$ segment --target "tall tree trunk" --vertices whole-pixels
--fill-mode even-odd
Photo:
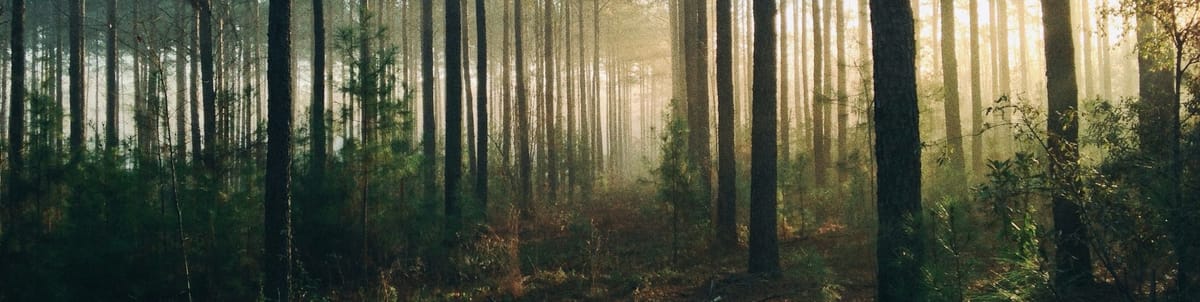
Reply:
[[[461,0],[447,0],[444,12],[444,21],[446,25],[445,38],[445,50],[446,54],[445,67],[446,72],[445,99],[445,121],[446,133],[444,171],[444,203],[445,223],[442,241],[446,260],[445,264],[449,264],[450,251],[457,245],[459,233],[462,225],[460,204],[463,157],[462,121],[463,117],[462,99],[463,95],[463,74],[461,41],[462,37],[461,8]],[[453,276],[453,272],[447,271],[448,276]]]
[[[270,0],[268,39],[268,150],[266,164],[264,218],[264,287],[263,292],[267,301],[290,301],[290,280],[292,260],[291,234],[290,181],[293,99],[291,53],[291,0]]]
[[[945,12],[942,16],[941,60],[943,64],[943,72],[942,76],[945,94],[944,108],[945,120],[945,133],[949,150],[949,167],[953,175],[960,176],[965,173],[960,112],[959,106],[960,100],[957,67],[955,17],[953,0],[940,0],[941,9]],[[960,184],[952,190],[957,192],[966,187],[965,183],[959,182],[953,182]]]
[[[827,100],[825,78],[822,70],[825,58],[824,44],[827,36],[822,29],[822,17],[820,0],[812,1],[813,43],[813,97],[811,112],[812,116],[811,121],[813,128],[812,138],[814,178],[815,184],[819,187],[823,187],[826,180],[826,163],[821,155],[822,149],[826,148],[823,137],[826,131],[824,125],[824,104]]]
[[[106,111],[105,134],[105,147],[110,152],[115,151],[119,143],[118,134],[118,120],[119,106],[118,101],[119,93],[118,78],[117,80],[118,58],[116,44],[116,0],[107,0],[106,39]]]
[[[70,60],[69,72],[70,82],[69,88],[70,120],[70,134],[69,141],[72,162],[78,161],[83,151],[84,129],[84,74],[83,59],[84,53],[82,37],[84,9],[83,0],[71,0],[71,14],[69,34]]]
[[[421,25],[422,87],[421,93],[422,97],[422,166],[421,170],[423,183],[425,204],[431,208],[427,215],[433,215],[432,209],[436,198],[436,159],[437,155],[436,146],[437,131],[435,116],[435,94],[434,87],[435,83],[434,70],[433,35],[433,0],[422,0]]]
[[[717,0],[715,9],[716,17],[716,61],[718,128],[718,188],[716,214],[716,234],[718,246],[722,248],[734,248],[737,244],[736,221],[736,173],[734,139],[734,116],[733,84],[732,73],[733,65],[731,40],[733,33],[731,22],[733,11],[731,0]],[[793,9],[801,9],[798,5]]]
[[[691,158],[699,169],[699,185],[701,201],[707,204],[712,197],[711,188],[711,180],[712,176],[710,148],[709,107],[708,60],[707,1],[684,1],[684,22],[685,60],[687,96],[688,147]],[[767,32],[773,35],[776,33],[774,27],[770,27]],[[776,56],[771,56],[773,62]]]
[[[175,110],[176,110],[174,152],[176,158],[171,159],[179,163],[184,163],[187,159],[187,136],[188,132],[186,126],[188,96],[187,79],[187,48],[183,42],[184,39],[191,40],[185,26],[180,26],[178,34],[179,38],[174,46],[175,50],[175,61],[176,95]],[[177,17],[181,20],[186,20],[184,16],[190,16],[190,13],[181,3],[176,6],[177,12]]]
[[[512,5],[509,1],[502,1],[503,9],[503,28],[502,55],[502,94],[503,126],[501,138],[501,165],[506,173],[511,173],[511,168],[512,158],[514,157],[512,145],[512,131],[514,120],[514,108],[512,96],[513,90],[512,72],[511,37],[512,27],[510,21],[512,17],[511,9]]]
[[[202,163],[204,158],[203,153],[200,123],[199,86],[201,86],[199,56],[200,58],[198,27],[200,14],[199,9],[194,8],[189,20],[189,25],[192,30],[189,34],[190,70],[190,83],[189,87],[190,107],[190,122],[191,140],[193,163],[198,165]],[[116,108],[115,95],[111,104],[112,108]],[[116,87],[116,80],[114,79],[108,84]]]
[[[778,42],[779,64],[778,81],[779,127],[780,143],[779,156],[784,159],[785,164],[790,157],[790,123],[790,115],[788,85],[790,81],[789,66],[790,66],[788,45],[789,35],[786,21],[780,21],[780,25],[778,31]],[[786,5],[790,1],[780,1],[778,4],[779,9],[776,11],[786,11]],[[799,10],[798,6],[792,9]],[[781,18],[781,20],[786,20],[786,18]]]
[[[211,0],[199,0],[200,22],[199,28],[200,50],[204,120],[204,158],[205,166],[209,173],[217,173],[217,160],[216,156],[217,142],[216,95],[214,77],[214,56]]]
[[[983,135],[983,119],[980,53],[979,14],[978,0],[969,0],[970,59],[970,77],[972,126],[971,169],[976,177],[984,176]],[[1022,59],[1022,68],[1029,64],[1027,59]],[[1021,48],[1020,54],[1025,55],[1025,48]],[[1029,78],[1023,72],[1022,79]],[[1024,34],[1023,30],[1020,34],[1023,40]],[[1024,11],[1024,5],[1018,9]]]
[[[837,35],[836,47],[838,51],[836,58],[837,70],[837,101],[836,105],[837,123],[837,156],[835,164],[836,179],[835,190],[839,196],[843,196],[843,185],[847,180],[847,174],[845,161],[848,156],[847,146],[848,134],[848,106],[846,48],[846,40],[844,0],[835,1],[836,16],[832,16],[835,20],[835,28]]]
[[[515,64],[516,72],[516,110],[518,129],[516,133],[517,137],[518,168],[519,190],[520,194],[517,201],[521,219],[526,222],[532,219],[533,209],[531,200],[532,196],[532,172],[530,137],[533,134],[530,129],[530,119],[529,104],[525,73],[526,69],[524,56],[522,16],[522,0],[514,1],[513,27],[514,33],[514,48],[516,52]]]
[[[543,0],[543,34],[542,55],[544,67],[543,74],[543,88],[546,94],[542,96],[545,105],[543,109],[545,122],[543,130],[546,136],[546,157],[547,163],[546,172],[548,183],[548,196],[552,201],[557,194],[558,180],[557,136],[558,138],[555,92],[555,79],[556,75],[554,70],[555,62],[554,54],[553,15],[553,0]]]
[[[325,52],[325,21],[323,0],[312,0],[313,43],[312,66],[313,71],[312,80],[312,91],[309,126],[311,133],[311,174],[314,178],[315,183],[321,183],[324,175],[325,164],[327,160],[325,118],[326,111],[325,102],[326,57]]]
[[[25,0],[11,0],[11,30],[10,34],[11,44],[11,71],[10,112],[8,139],[8,174],[5,178],[8,182],[8,193],[6,200],[8,215],[4,220],[9,227],[13,224],[9,220],[14,219],[20,213],[15,212],[21,207],[23,187],[20,180],[22,177],[24,162],[22,153],[24,148],[25,136],[25,99],[26,95],[25,78],[26,67],[25,56]]]
[[[777,240],[777,173],[776,169],[777,149],[776,116],[777,118],[775,69],[776,63],[776,36],[774,30],[776,26],[776,6],[773,0],[755,0],[753,8],[754,24],[754,78],[753,91],[751,142],[751,194],[749,238],[749,260],[748,269],[750,273],[778,274],[780,270]]]
[[[488,102],[487,43],[486,37],[487,31],[485,0],[475,0],[476,25],[478,49],[477,68],[478,83],[477,89],[479,97],[476,101],[477,108],[476,112],[478,121],[477,127],[477,164],[475,174],[476,178],[475,191],[477,200],[480,204],[480,208],[485,218],[487,214],[488,193]]]
[[[1087,245],[1088,239],[1086,228],[1081,219],[1081,210],[1078,203],[1081,193],[1074,175],[1078,161],[1078,128],[1077,111],[1078,95],[1071,24],[1069,0],[1042,0],[1046,66],[1047,70],[1047,87],[1049,110],[1047,126],[1048,130],[1049,175],[1058,187],[1053,198],[1053,215],[1055,232],[1060,235],[1056,238],[1055,266],[1057,273],[1054,279],[1056,287],[1069,295],[1076,287],[1092,283],[1091,260]]]
[[[900,1],[870,0],[875,79],[875,130],[876,135],[875,154],[877,165],[877,210],[879,223],[876,248],[878,285],[876,299],[882,302],[924,300],[925,291],[922,280],[922,267],[925,256],[920,230],[921,204],[921,146],[919,133],[915,65],[915,44],[912,7]]]

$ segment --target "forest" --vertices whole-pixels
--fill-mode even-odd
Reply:
[[[0,95],[0,301],[1200,301],[1200,50],[1200,0],[5,0],[0,2]]]

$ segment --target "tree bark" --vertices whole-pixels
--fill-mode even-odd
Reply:
[[[717,243],[720,248],[734,248],[737,244],[736,221],[736,173],[734,139],[734,117],[733,84],[732,73],[733,65],[731,40],[733,33],[731,22],[733,10],[730,0],[717,0],[715,9],[716,17],[716,63],[718,126],[718,188],[716,214],[716,231]]]
[[[979,0],[969,0],[970,12],[969,22],[970,48],[970,77],[972,125],[972,140],[971,151],[972,157],[970,166],[976,177],[985,175],[983,149],[983,118],[980,53],[979,17],[978,4]],[[1028,65],[1028,60],[1023,59],[1022,66]],[[1018,53],[1025,54],[1025,47]],[[1023,79],[1029,77],[1023,73]],[[1022,5],[1020,10],[1025,9]],[[1023,31],[1020,35],[1024,37]]]
[[[896,301],[922,301],[925,296],[921,269],[925,256],[920,228],[921,206],[921,146],[919,133],[915,65],[915,48],[913,13],[909,5],[900,1],[870,0],[873,43],[875,99],[875,130],[876,135],[875,154],[877,165],[877,210],[879,222],[876,248],[878,285],[876,299],[883,302]]]
[[[444,208],[445,218],[442,242],[444,249],[443,254],[446,259],[445,264],[449,264],[450,251],[457,245],[459,233],[462,224],[460,204],[461,194],[461,183],[463,159],[463,128],[462,124],[463,114],[462,102],[463,92],[463,80],[461,38],[462,40],[461,0],[447,0],[444,12],[444,20],[446,27],[444,44],[446,56],[445,65],[446,74],[445,97],[445,120],[446,134],[444,168]],[[448,276],[452,276],[453,272],[447,271]]]
[[[488,107],[488,103],[487,42],[486,38],[487,30],[485,0],[475,0],[476,25],[478,49],[477,58],[477,74],[478,78],[477,85],[478,99],[476,100],[477,128],[477,164],[475,173],[476,181],[475,187],[476,199],[480,204],[482,212],[486,218],[488,201]]]
[[[324,5],[322,0],[312,0],[313,43],[312,66],[313,71],[312,80],[312,87],[311,114],[309,122],[312,139],[311,144],[312,164],[310,173],[314,176],[315,183],[322,183],[327,155],[326,151],[327,133],[325,126],[325,86],[326,58]]]
[[[268,39],[268,144],[265,181],[264,228],[264,287],[263,292],[267,301],[290,301],[290,280],[292,260],[291,239],[290,179],[293,99],[291,53],[291,0],[270,0]]]
[[[425,200],[431,211],[436,197],[436,159],[437,155],[436,146],[437,131],[435,112],[435,88],[433,42],[433,0],[422,0],[421,25],[422,87],[422,164],[421,169]],[[433,216],[432,212],[427,214]]]
[[[775,29],[776,5],[772,0],[755,0],[753,4],[754,30],[754,73],[751,140],[751,195],[749,237],[749,272],[775,275],[780,272],[777,239],[777,176],[776,165],[777,161],[776,94],[776,53]]]
[[[1049,175],[1057,187],[1052,201],[1055,233],[1059,235],[1056,239],[1055,265],[1057,273],[1054,278],[1055,286],[1065,292],[1069,292],[1092,281],[1091,260],[1088,248],[1088,234],[1081,218],[1081,210],[1078,204],[1081,192],[1075,179],[1079,156],[1078,149],[1078,126],[1077,111],[1078,95],[1071,24],[1069,0],[1042,0],[1046,66],[1047,70],[1047,87],[1049,110],[1047,118],[1048,134]]]
[[[199,2],[200,18],[199,32],[201,65],[204,120],[204,157],[205,167],[209,173],[216,173],[217,169],[216,146],[217,142],[216,93],[214,83],[214,56],[211,0],[196,0]]]
[[[84,129],[84,74],[83,57],[84,53],[82,37],[84,9],[83,0],[71,0],[71,14],[69,34],[69,45],[70,49],[69,60],[69,73],[70,81],[69,85],[70,127],[70,134],[69,141],[72,162],[78,161],[83,151]]]
[[[712,197],[711,188],[712,169],[711,164],[709,116],[708,56],[707,1],[684,1],[684,41],[686,45],[684,49],[687,98],[688,144],[689,153],[699,169],[699,182],[700,195],[706,205]],[[777,32],[772,26],[767,31],[773,35]]]
[[[528,95],[526,88],[525,63],[523,47],[522,0],[515,0],[514,5],[514,47],[516,54],[515,62],[516,74],[516,109],[518,128],[516,134],[518,138],[517,147],[519,172],[518,174],[520,194],[517,201],[521,219],[525,221],[531,220],[533,214],[532,201],[532,172],[530,137],[533,134],[530,129],[530,117]]]
[[[958,82],[955,28],[954,0],[940,0],[941,9],[945,12],[942,16],[942,25],[941,58],[943,65],[943,81],[945,96],[944,104],[945,124],[945,133],[949,150],[949,168],[954,175],[961,176],[965,173],[960,112],[960,97],[958,87]],[[957,192],[965,188],[965,183],[959,182],[953,182],[959,184],[953,190]]]
[[[23,155],[25,136],[25,103],[26,91],[25,80],[26,64],[25,57],[26,53],[25,44],[25,0],[11,0],[11,7],[10,41],[11,49],[11,82],[8,137],[8,173],[7,178],[9,191],[6,200],[9,215],[5,220],[7,225],[13,225],[8,220],[15,219],[16,212],[21,206],[22,186],[20,181],[24,164]]]

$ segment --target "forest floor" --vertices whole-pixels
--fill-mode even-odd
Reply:
[[[519,253],[507,253],[519,258],[520,268],[493,282],[470,300],[511,300],[554,301],[872,301],[875,293],[873,244],[865,231],[853,230],[837,223],[827,223],[806,232],[782,231],[793,235],[780,237],[781,275],[772,279],[746,274],[745,228],[741,229],[741,245],[734,251],[712,252],[701,235],[684,236],[673,225],[669,208],[661,205],[649,187],[622,192],[599,192],[578,205],[546,207],[558,212],[542,212],[527,228],[521,228]],[[496,234],[511,233],[512,228],[496,227]]]

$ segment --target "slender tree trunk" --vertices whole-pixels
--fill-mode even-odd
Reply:
[[[685,60],[687,96],[688,147],[691,158],[699,169],[699,184],[701,202],[707,204],[712,197],[711,181],[712,175],[710,145],[708,66],[708,60],[707,1],[685,1],[683,5],[684,17]],[[771,35],[777,34],[773,26],[767,29]]]
[[[775,1],[765,0],[755,0],[753,4],[754,28],[754,79],[753,90],[751,148],[751,193],[748,272],[775,275],[780,272],[779,255],[777,240],[777,215],[776,211],[777,195],[777,173],[776,169],[777,149],[776,117],[777,119],[775,70],[776,60],[776,36],[774,30],[776,26],[776,8]]]
[[[69,57],[70,97],[70,136],[69,141],[72,156],[71,161],[75,162],[79,160],[83,150],[84,130],[84,73],[83,58],[84,54],[82,33],[83,29],[84,8],[83,0],[71,0],[70,36],[69,41],[70,52]]]
[[[204,156],[205,166],[209,173],[217,173],[216,147],[217,142],[216,95],[214,77],[214,54],[212,24],[212,13],[211,0],[198,0],[200,5],[200,23],[199,27],[202,85],[204,120]]]
[[[200,12],[194,8],[191,15],[189,25],[192,30],[189,34],[190,70],[190,85],[189,85],[191,133],[192,155],[194,164],[198,165],[202,163],[204,159],[200,126],[200,112],[199,87],[201,84],[199,67],[200,67],[199,61],[200,53],[198,45],[199,41],[198,29]],[[116,108],[115,95],[114,95],[110,108]],[[109,84],[115,88],[116,82],[115,77]]]
[[[488,101],[487,42],[486,38],[487,30],[485,0],[475,0],[476,25],[478,48],[477,70],[478,82],[477,90],[479,97],[476,101],[477,109],[476,113],[478,121],[477,128],[477,164],[475,173],[476,179],[475,190],[476,198],[480,204],[480,208],[485,218],[487,214],[488,196],[488,121]]]
[[[1074,176],[1079,156],[1077,145],[1078,141],[1078,127],[1077,112],[1078,94],[1074,56],[1069,0],[1042,0],[1046,65],[1047,69],[1047,86],[1049,110],[1047,127],[1048,131],[1049,175],[1058,187],[1053,198],[1053,215],[1055,232],[1060,235],[1056,238],[1056,274],[1054,280],[1055,286],[1068,296],[1079,287],[1092,282],[1091,259],[1088,249],[1088,234],[1081,218],[1081,210],[1078,204],[1081,192]]]
[[[790,100],[788,88],[788,84],[790,81],[789,66],[792,65],[789,59],[789,52],[788,45],[789,35],[786,21],[781,21],[778,31],[778,39],[779,65],[778,97],[779,111],[779,131],[780,139],[779,156],[784,160],[785,164],[790,157],[790,123],[790,110],[789,106]],[[780,11],[786,11],[786,4],[789,1],[781,1],[778,5]],[[799,10],[798,6],[792,9]],[[781,18],[781,20],[786,20],[786,18]]]
[[[731,249],[737,246],[736,219],[736,170],[734,149],[734,120],[733,81],[732,77],[733,61],[731,52],[732,44],[730,43],[733,33],[731,22],[733,11],[730,0],[717,0],[715,9],[716,17],[716,61],[718,128],[718,185],[716,223],[717,244],[721,248]],[[793,9],[801,9],[798,5]]]
[[[512,145],[514,107],[512,97],[513,87],[512,75],[511,34],[512,28],[511,23],[512,15],[511,10],[512,4],[508,1],[502,1],[504,14],[503,21],[502,62],[502,92],[503,126],[501,140],[501,163],[505,173],[511,173],[511,168],[512,158],[514,157]]]
[[[528,95],[526,87],[524,48],[522,18],[522,0],[516,0],[513,5],[514,9],[513,20],[514,39],[516,78],[516,122],[518,123],[517,140],[519,193],[517,202],[522,222],[532,220],[533,210],[531,199],[532,195],[532,181],[530,139],[532,133],[530,129],[530,117]]]
[[[960,102],[956,48],[954,4],[952,0],[940,0],[941,9],[946,13],[942,14],[942,24],[941,59],[943,66],[942,76],[945,94],[944,108],[945,120],[945,133],[949,150],[949,167],[953,174],[957,176],[965,175],[964,159],[962,141],[962,134],[959,104]],[[965,188],[965,183],[955,182],[961,184],[953,190],[957,192]]]
[[[970,74],[972,126],[971,169],[976,177],[984,176],[983,135],[983,112],[982,103],[980,53],[979,21],[978,0],[969,0],[970,54]],[[1027,59],[1022,59],[1022,68],[1029,63]],[[1025,55],[1024,47],[1019,53]],[[1023,39],[1024,35],[1023,31],[1019,34]],[[1023,80],[1029,76],[1022,74]],[[1024,10],[1023,6],[1018,10]]]
[[[270,71],[268,75],[268,146],[266,174],[264,214],[264,286],[263,293],[267,301],[290,301],[290,277],[292,264],[290,190],[290,171],[292,156],[291,150],[293,103],[291,52],[291,0],[270,0],[268,67]]]
[[[116,46],[116,0],[107,0],[106,39],[106,115],[105,138],[105,146],[108,151],[114,151],[119,143],[118,138],[118,122],[117,122],[119,110],[118,97],[118,85],[116,72],[119,67]]]
[[[444,13],[446,26],[445,37],[445,46],[446,58],[445,62],[446,78],[445,120],[446,128],[446,137],[444,169],[444,200],[445,226],[443,232],[443,254],[447,258],[445,263],[450,264],[449,256],[457,244],[462,222],[460,203],[461,197],[461,183],[463,159],[462,149],[463,143],[462,132],[463,106],[462,102],[463,92],[463,75],[461,40],[462,36],[462,22],[461,0],[447,0]],[[447,276],[452,276],[455,272],[447,271]]]
[[[326,77],[325,36],[325,21],[323,0],[312,0],[313,13],[313,23],[312,86],[311,114],[309,122],[309,127],[312,135],[311,142],[312,165],[310,173],[314,178],[314,183],[321,183],[324,175],[325,164],[327,160],[325,118],[326,111],[325,106],[325,81]]]
[[[835,1],[836,16],[832,16],[835,20],[835,28],[837,35],[836,47],[838,50],[836,58],[837,70],[837,101],[836,105],[837,123],[837,156],[835,164],[835,171],[837,179],[835,190],[839,196],[843,196],[843,185],[847,180],[847,174],[845,161],[848,156],[847,146],[848,134],[848,98],[847,85],[846,40],[844,0]]]
[[[179,163],[184,163],[187,159],[187,123],[186,119],[187,115],[186,104],[188,103],[187,88],[187,47],[182,43],[184,39],[191,40],[184,26],[180,26],[178,34],[179,38],[174,46],[175,50],[175,61],[176,94],[175,111],[175,140],[174,153],[176,157],[173,160]],[[184,20],[184,16],[191,16],[190,12],[181,3],[176,6],[178,16],[180,20]]]
[[[8,182],[8,194],[5,200],[7,205],[8,216],[4,218],[7,226],[14,225],[10,221],[18,215],[21,207],[23,188],[21,181],[24,166],[23,153],[25,138],[25,99],[26,95],[25,76],[26,68],[25,55],[25,0],[11,0],[10,42],[11,48],[11,67],[10,116],[8,130],[8,174],[6,178]]]
[[[813,131],[812,135],[814,179],[815,183],[818,187],[823,187],[826,180],[826,163],[821,156],[822,149],[825,148],[823,136],[825,135],[824,108],[824,103],[828,100],[825,91],[824,74],[822,70],[825,58],[824,46],[826,35],[822,28],[822,19],[820,0],[812,1],[814,46],[813,65],[813,103],[811,108]]]
[[[422,153],[423,157],[421,170],[426,204],[430,207],[428,215],[433,215],[433,206],[436,199],[436,159],[437,155],[436,146],[437,131],[435,116],[435,88],[433,42],[433,0],[422,0],[421,25],[422,89]]]
[[[548,182],[548,195],[551,200],[556,198],[558,187],[558,150],[557,140],[558,136],[555,91],[555,79],[556,75],[554,70],[555,62],[554,54],[553,15],[553,0],[543,0],[544,6],[542,25],[543,25],[543,63],[545,67],[543,70],[545,95],[542,96],[546,107],[541,109],[544,113],[545,124],[546,146],[545,145],[547,163],[546,172]]]
[[[921,269],[925,256],[920,230],[921,204],[921,146],[919,133],[915,65],[915,44],[912,7],[900,1],[870,0],[875,80],[875,127],[876,137],[875,152],[877,164],[877,210],[879,222],[876,251],[878,285],[876,299],[880,302],[925,300]]]

